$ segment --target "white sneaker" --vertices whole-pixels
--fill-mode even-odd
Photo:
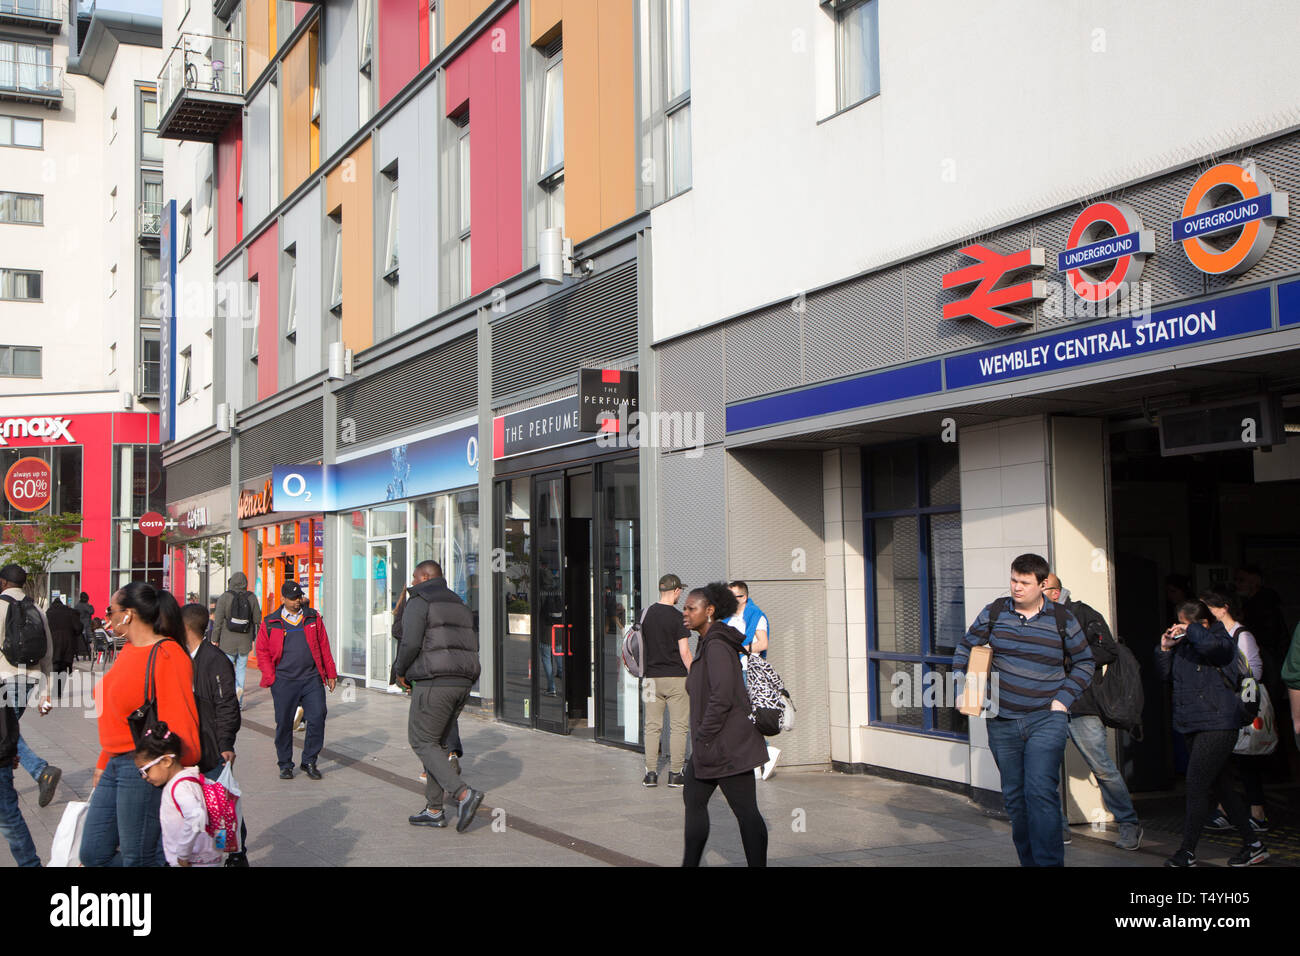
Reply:
[[[762,780],[766,780],[770,777],[774,770],[781,751],[780,749],[769,746],[767,748],[769,759],[762,767],[760,776]],[[756,768],[757,774],[760,768]]]

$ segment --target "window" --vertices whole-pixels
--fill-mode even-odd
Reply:
[[[292,340],[296,338],[298,319],[298,292],[296,258],[296,244],[285,250],[285,254],[288,262],[289,276],[285,331],[286,337]]]
[[[137,394],[143,397],[156,397],[160,394],[161,376],[161,353],[160,334],[157,329],[142,329],[140,333],[140,360],[137,372]]]
[[[859,0],[853,3],[838,2],[835,13],[836,21],[837,105],[840,109],[846,109],[880,93],[879,60],[878,0]]]
[[[151,90],[142,90],[140,94],[140,154],[142,161],[155,162],[162,162],[163,158],[162,144],[157,135],[158,115],[157,93]]]
[[[118,130],[118,111],[115,107],[110,114],[110,122],[109,143],[112,143],[116,138]]]
[[[0,299],[15,301],[42,301],[42,272],[11,269],[0,269]]]
[[[342,268],[342,244],[341,215],[329,217],[332,224],[333,256],[331,274],[331,281],[329,297],[329,309],[337,314],[341,313],[343,289]]]
[[[666,39],[667,89],[666,109],[668,140],[669,195],[675,195],[691,187],[692,179],[690,107],[690,69],[689,0],[667,0],[665,34]]]
[[[251,280],[249,284],[249,292],[251,299],[249,311],[251,334],[251,341],[248,351],[251,360],[255,365],[259,356],[260,296],[259,288],[260,284],[258,280]]]
[[[179,258],[183,258],[191,251],[192,245],[192,202],[187,202],[181,211],[180,216],[181,220],[180,225],[181,241],[180,245]]]
[[[0,376],[15,377],[40,378],[42,374],[42,350],[38,347],[12,346],[0,346]]]
[[[43,149],[43,121],[38,119],[31,119],[9,116],[0,116],[0,146],[4,146],[39,149]]]
[[[564,227],[564,121],[563,98],[563,66],[562,53],[558,40],[546,64],[542,87],[541,126],[539,132],[539,154],[538,158],[539,184],[545,195],[542,227]]]
[[[0,39],[0,89],[31,93],[53,93],[59,91],[53,64],[53,48],[48,45],[27,43],[6,39]]]
[[[692,160],[690,44],[690,0],[639,0],[640,38],[640,144],[642,167],[639,200],[642,209],[650,208],[690,188],[693,180]]]
[[[183,401],[191,396],[191,366],[192,350],[188,347],[180,352],[179,384],[178,401]]]
[[[211,231],[213,224],[213,202],[214,182],[212,173],[208,173],[202,182],[201,195],[203,214],[203,227],[205,236]]]
[[[388,207],[387,234],[384,271],[385,277],[396,281],[398,269],[398,182],[394,171]]]
[[[13,192],[0,192],[0,223],[28,224],[43,225],[43,196],[36,194],[29,194]]]
[[[458,142],[459,210],[460,291],[462,298],[467,298],[471,293],[471,239],[470,134],[467,124]]]
[[[161,282],[161,261],[158,253],[147,249],[142,249],[140,255],[140,316],[144,318],[161,319],[163,306]]]
[[[888,446],[863,452],[864,552],[867,557],[867,649],[870,695],[870,722],[929,734],[963,738],[967,733],[967,719],[955,709],[949,690],[952,654],[966,632],[958,455],[954,444],[934,441]]]
[[[436,0],[429,0],[428,33],[428,47],[431,58],[435,57],[440,50],[438,38],[438,21],[437,19],[438,7]]]
[[[359,56],[359,70],[369,78],[371,74],[373,55],[374,20],[372,0],[363,0],[360,9],[361,20],[359,24],[360,45]]]

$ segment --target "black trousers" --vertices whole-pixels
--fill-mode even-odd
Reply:
[[[1185,828],[1181,849],[1194,851],[1216,800],[1248,846],[1256,841],[1249,820],[1249,812],[1236,788],[1231,758],[1238,736],[1238,730],[1217,730],[1184,734],[1189,754],[1186,775],[1186,807]]]
[[[756,778],[752,770],[729,777],[704,780],[696,778],[692,760],[686,762],[683,795],[685,810],[685,846],[683,867],[699,867],[710,830],[708,804],[715,790],[721,788],[724,796],[739,824],[747,865],[751,867],[765,867],[768,837],[766,824],[758,808],[756,794]]]

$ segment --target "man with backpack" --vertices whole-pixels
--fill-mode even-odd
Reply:
[[[686,740],[689,724],[689,700],[686,690],[686,680],[692,661],[688,632],[683,623],[683,616],[676,606],[684,588],[676,574],[666,574],[659,579],[659,600],[643,613],[640,624],[644,644],[645,758],[646,773],[643,779],[643,787],[658,786],[658,764],[664,712],[668,711],[670,730],[668,787],[673,788],[683,787]]]
[[[48,713],[51,705],[48,689],[52,655],[52,643],[46,619],[23,589],[27,577],[24,569],[13,563],[0,568],[0,715],[0,832],[8,842],[15,861],[19,866],[39,867],[40,863],[30,832],[22,816],[13,784],[13,774],[20,757],[20,748],[26,750],[21,741],[19,723],[29,695],[30,667],[38,664],[43,695],[39,713]],[[27,756],[39,760],[27,750]]]
[[[229,589],[218,599],[213,617],[212,639],[234,664],[236,695],[242,704],[247,661],[253,647],[254,639],[259,630],[262,614],[256,595],[247,589],[247,578],[243,572],[236,572],[231,576]]]
[[[1107,736],[1095,692],[1097,683],[1096,678],[1077,698],[1069,711],[1067,733],[1084,759],[1100,787],[1105,808],[1114,816],[1120,831],[1115,846],[1126,851],[1140,849],[1143,831],[1124,779],[1110,755],[1107,744]],[[1087,638],[1097,667],[1113,664],[1119,657],[1119,647],[1102,615],[1084,602],[1074,600],[1053,572],[1045,580],[1044,592],[1049,599],[1063,606],[1075,617]],[[1063,841],[1070,843],[1069,826],[1062,809]]]
[[[1043,591],[1050,568],[1043,557],[1030,553],[1017,556],[1010,568],[1010,597],[999,598],[983,609],[955,651],[952,672],[965,677],[972,647],[987,644],[992,647],[991,676],[996,674],[995,697],[996,715],[985,718],[989,747],[1000,772],[1005,808],[1011,821],[1013,840],[1022,866],[1064,866],[1064,858],[1059,791],[1061,769],[1068,732],[1068,712],[1076,699],[1090,683],[1096,666],[1079,622],[1063,607],[1055,604]]]

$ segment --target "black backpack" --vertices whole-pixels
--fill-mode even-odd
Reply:
[[[226,629],[238,633],[247,633],[251,630],[252,614],[251,607],[247,590],[232,590],[232,600]]]
[[[30,597],[24,596],[20,601],[4,594],[3,599],[10,605],[6,616],[3,641],[0,652],[11,665],[17,667],[38,664],[46,655],[48,645],[45,626],[40,614]]]
[[[1093,694],[1102,723],[1106,726],[1126,731],[1136,740],[1142,740],[1143,734],[1142,718],[1144,706],[1144,694],[1138,661],[1131,650],[1116,640],[1116,659],[1105,667],[1104,675],[1099,666],[1093,681]]]

